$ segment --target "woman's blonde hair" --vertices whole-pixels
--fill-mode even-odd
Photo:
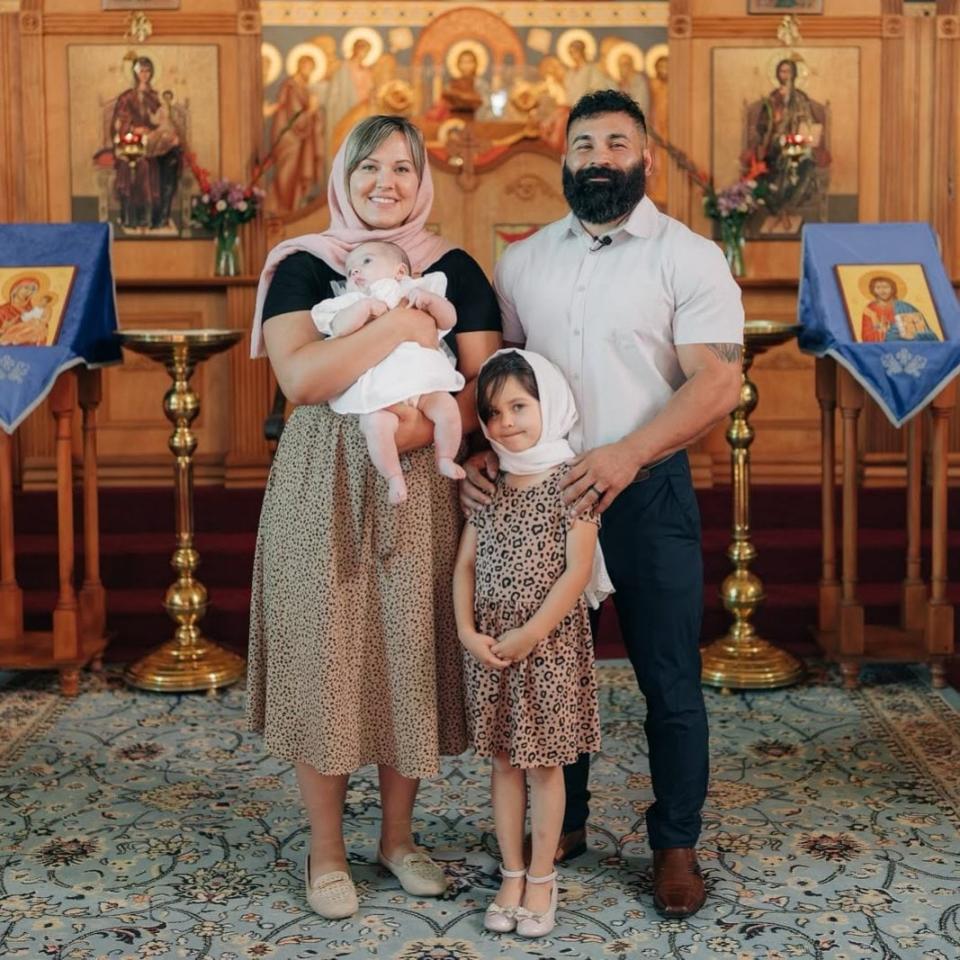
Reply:
[[[346,185],[349,191],[349,181],[352,174],[362,161],[368,157],[387,139],[392,135],[399,132],[406,138],[412,160],[418,179],[422,179],[423,172],[426,162],[426,156],[422,132],[411,121],[399,116],[377,115],[362,120],[352,129],[345,142],[345,169]]]

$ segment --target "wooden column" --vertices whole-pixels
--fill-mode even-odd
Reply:
[[[96,412],[102,398],[101,371],[97,369],[78,368],[78,389],[79,403],[82,411],[83,449],[83,528],[84,550],[84,578],[79,597],[80,625],[82,634],[103,637],[105,630],[105,592],[100,577],[99,520],[97,480]],[[101,664],[98,656],[94,661],[94,668],[98,670]]]
[[[13,437],[0,428],[0,643],[14,644],[20,640],[23,628],[23,596],[15,578],[13,505],[12,486]]]
[[[859,663],[846,658],[862,656],[864,652],[864,611],[856,592],[858,573],[858,468],[859,462],[858,424],[864,403],[864,389],[845,369],[839,368],[839,399],[842,421],[842,559],[840,617],[839,625],[840,637],[841,669],[846,687],[856,686]]]
[[[835,415],[837,400],[837,367],[835,361],[827,357],[816,359],[815,374],[815,387],[817,400],[821,411],[821,493],[822,537],[821,572],[818,595],[818,625],[820,631],[837,631],[839,622],[840,584],[837,576],[836,549],[835,481],[836,477],[835,432]]]
[[[49,400],[55,423],[57,483],[58,567],[58,598],[53,614],[53,661],[68,661],[74,659],[80,646],[77,596],[73,581],[75,543],[74,530],[72,468],[72,421],[76,404],[76,382],[74,376],[68,374],[58,377],[50,394]],[[66,684],[70,693],[74,693],[79,671],[67,670]]]
[[[905,578],[902,583],[901,604],[901,628],[906,631],[923,629],[927,597],[925,585],[921,577],[922,458],[922,416],[918,415],[909,422],[906,429],[907,461],[906,518],[907,545]]]
[[[931,570],[931,594],[927,603],[924,636],[926,650],[931,656],[931,667],[934,687],[945,687],[945,657],[952,654],[954,646],[954,619],[953,608],[946,598],[948,517],[947,512],[947,448],[949,419],[956,404],[957,381],[953,380],[931,403],[932,429],[931,485],[932,489],[931,540],[932,547]]]

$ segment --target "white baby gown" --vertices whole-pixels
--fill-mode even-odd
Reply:
[[[411,341],[404,341],[378,363],[366,371],[344,392],[330,400],[330,408],[340,414],[367,414],[399,402],[417,403],[421,395],[437,391],[454,392],[464,389],[465,379],[455,368],[453,359],[442,349],[430,349]],[[433,272],[419,278],[383,279],[372,282],[368,293],[353,291],[321,301],[312,308],[311,317],[319,332],[327,336],[335,336],[330,325],[337,312],[368,296],[381,300],[392,310],[416,286],[441,296],[445,294],[447,278],[442,272]],[[438,347],[447,331],[438,331]]]

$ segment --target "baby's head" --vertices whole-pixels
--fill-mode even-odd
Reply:
[[[372,282],[382,279],[393,279],[398,280],[411,274],[411,265],[406,253],[396,244],[386,241],[368,241],[353,249],[347,257],[345,266],[348,291],[366,290]]]
[[[484,364],[477,379],[477,410],[489,438],[513,453],[518,453],[533,447],[540,439],[542,432],[542,421],[537,380],[533,368],[521,354],[515,351],[498,353]]]

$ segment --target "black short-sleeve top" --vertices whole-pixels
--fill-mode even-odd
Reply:
[[[452,334],[501,330],[501,316],[494,291],[479,265],[471,256],[461,249],[452,249],[422,272],[443,272],[447,278],[446,296],[456,308],[457,320]],[[265,299],[263,320],[290,312],[309,310],[317,303],[335,295],[330,281],[344,281],[345,277],[310,252],[300,251],[287,257],[278,265]],[[445,341],[456,354],[456,336],[448,336]]]

